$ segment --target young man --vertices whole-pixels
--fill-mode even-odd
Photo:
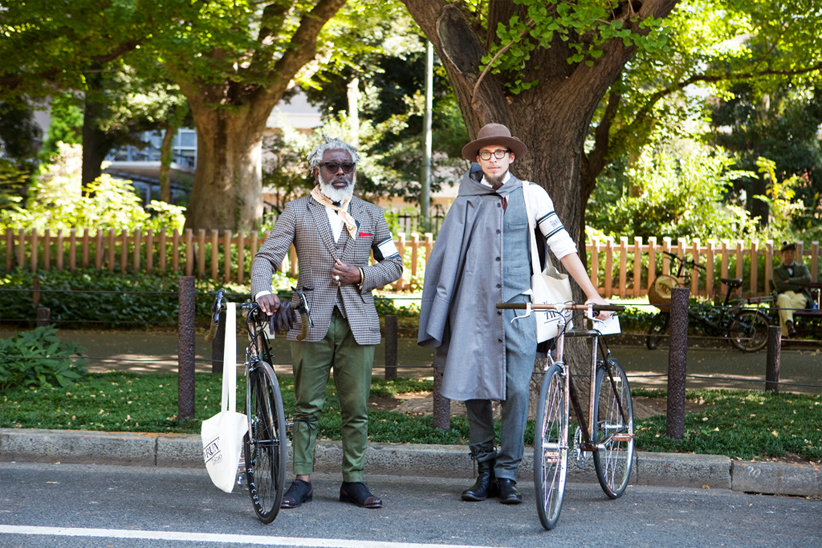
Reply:
[[[363,482],[367,432],[367,400],[369,396],[374,349],[380,341],[380,326],[371,291],[398,279],[402,273],[402,260],[397,251],[380,208],[353,196],[358,151],[345,142],[324,136],[325,142],[316,148],[308,158],[317,185],[309,196],[288,203],[267,240],[254,258],[252,269],[252,293],[263,311],[270,315],[279,309],[279,299],[271,291],[271,280],[293,243],[300,263],[298,286],[307,296],[314,325],[303,342],[295,340],[302,327],[299,319],[287,335],[292,344],[296,405],[292,429],[294,457],[293,467],[296,478],[284,495],[282,508],[294,508],[312,499],[313,493],[310,476],[313,469],[318,417],[324,403],[327,383],[332,367],[341,408],[343,457],[340,500],[368,508],[380,508],[383,502],[371,493]],[[378,264],[368,265],[371,251]]]
[[[529,225],[523,195],[523,184],[528,184],[534,226],[538,227],[550,249],[580,286],[591,303],[606,304],[591,283],[577,253],[576,245],[562,225],[545,190],[533,183],[524,183],[509,172],[510,165],[527,153],[526,145],[512,136],[507,127],[499,124],[488,124],[481,129],[477,138],[462,149],[463,157],[479,164],[481,170],[470,171],[463,177],[457,198],[451,207],[441,228],[427,265],[421,310],[418,344],[435,348],[435,365],[443,371],[442,395],[452,400],[465,401],[470,429],[470,451],[477,463],[479,475],[475,484],[461,494],[464,501],[480,501],[497,495],[503,504],[519,504],[523,499],[516,487],[517,468],[524,451],[524,432],[528,415],[529,383],[535,360],[537,343],[534,316],[511,323],[515,310],[499,311],[494,307],[500,302],[529,303],[531,269]],[[502,425],[499,452],[495,448],[495,435],[491,400],[500,400],[502,405]]]
[[[796,336],[796,330],[793,323],[794,309],[806,308],[807,303],[811,302],[811,296],[807,287],[811,280],[811,276],[808,267],[795,261],[796,243],[783,242],[781,249],[781,264],[773,270],[773,277],[775,288],[778,294],[776,302],[778,309],[783,337]]]

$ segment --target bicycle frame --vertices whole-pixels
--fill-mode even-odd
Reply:
[[[556,348],[557,358],[556,362],[549,353],[545,371],[552,365],[559,365],[567,379],[564,389],[566,398],[570,402],[584,441],[579,450],[587,452],[594,452],[604,448],[605,443],[594,444],[592,440],[594,435],[593,429],[595,425],[585,418],[570,370],[564,361],[565,338],[592,338],[591,362],[590,367],[591,383],[592,387],[589,394],[588,413],[589,418],[593,416],[596,395],[593,386],[599,364],[598,351],[604,356],[603,360],[607,360],[611,352],[604,343],[599,332],[595,330],[576,330],[566,331],[562,327],[557,337]],[[623,405],[617,394],[617,405],[623,420],[627,420]],[[608,370],[609,381],[616,394],[616,384],[610,370]]]

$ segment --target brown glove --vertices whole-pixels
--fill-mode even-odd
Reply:
[[[285,333],[291,330],[297,318],[296,312],[294,310],[290,301],[285,300],[281,300],[279,308],[276,313],[270,317],[270,329],[277,334]]]

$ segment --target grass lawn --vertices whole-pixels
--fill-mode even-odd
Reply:
[[[221,375],[196,374],[195,420],[179,421],[177,417],[177,374],[112,373],[88,374],[71,388],[8,389],[0,397],[0,427],[113,431],[199,433],[201,420],[217,413],[220,405]],[[688,391],[686,397],[701,404],[699,410],[687,413],[685,421],[685,434],[683,440],[672,440],[665,434],[666,420],[663,414],[636,421],[637,448],[644,451],[683,452],[724,455],[739,459],[785,458],[790,460],[822,462],[822,397],[809,395],[739,391]],[[462,417],[452,417],[450,431],[446,433],[433,428],[431,416],[409,416],[402,413],[375,408],[370,410],[369,437],[372,442],[397,442],[435,444],[467,444],[468,422]],[[432,381],[413,379],[385,380],[374,378],[371,397],[392,398],[400,394],[433,390]],[[333,382],[329,382],[327,401],[320,420],[320,439],[340,440],[340,413]],[[294,406],[293,377],[282,377],[280,383],[287,413]],[[664,399],[665,391],[636,389],[633,395]],[[245,384],[241,377],[238,381],[238,406],[244,401]],[[533,421],[529,421],[525,444],[533,444]]]

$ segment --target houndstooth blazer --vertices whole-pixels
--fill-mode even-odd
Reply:
[[[397,280],[402,274],[402,259],[396,250],[382,211],[378,206],[353,196],[348,210],[357,222],[359,235],[353,240],[344,227],[337,244],[333,237],[325,206],[308,196],[288,203],[273,229],[253,260],[251,275],[251,293],[256,296],[260,291],[271,291],[271,277],[279,268],[291,245],[295,246],[299,263],[298,289],[305,291],[314,324],[304,342],[321,341],[327,333],[338,290],[341,295],[350,327],[357,343],[363,345],[377,345],[380,341],[379,321],[371,291]],[[354,285],[337,286],[332,280],[331,269],[337,260],[363,268],[364,279],[361,287]],[[293,329],[287,335],[288,340],[295,340],[302,327],[299,317]],[[378,264],[368,265],[372,249]],[[295,307],[298,303],[296,295],[292,303]]]

